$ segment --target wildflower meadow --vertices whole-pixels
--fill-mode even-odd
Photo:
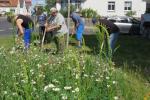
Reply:
[[[98,35],[97,38],[99,42],[99,53],[95,54],[90,54],[85,51],[84,45],[79,51],[79,49],[72,47],[67,48],[63,54],[54,54],[53,51],[46,52],[39,47],[33,45],[32,43],[28,52],[24,52],[20,47],[19,49],[14,45],[7,47],[1,46],[0,49],[0,99],[3,100],[144,100],[148,100],[150,99],[147,95],[150,91],[149,85],[144,84],[146,81],[134,72],[128,72],[120,68],[117,68],[115,64],[112,59],[113,54],[109,47],[109,43],[105,44],[104,39],[100,37],[99,33],[107,30],[101,25],[97,27],[101,27],[104,28],[103,31],[98,31]],[[110,37],[106,33],[106,37]],[[106,41],[109,39],[107,38]]]

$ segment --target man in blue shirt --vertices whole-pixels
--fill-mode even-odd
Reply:
[[[70,17],[71,17],[74,23],[74,27],[72,33],[76,33],[76,40],[78,41],[77,44],[78,47],[81,47],[82,37],[84,30],[84,25],[85,27],[84,22],[83,20],[78,13],[74,12],[72,12]]]

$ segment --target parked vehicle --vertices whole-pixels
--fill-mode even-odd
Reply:
[[[141,17],[141,21],[140,30],[140,34],[141,34],[145,37],[150,39],[150,12],[148,13],[142,14]]]
[[[132,17],[122,16],[117,16],[113,17],[107,17],[107,19],[113,22],[119,27],[120,31],[120,33],[129,34],[140,34],[140,21]]]
[[[0,16],[4,16],[6,13],[6,11],[0,11]]]

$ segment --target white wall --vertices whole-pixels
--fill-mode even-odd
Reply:
[[[126,13],[126,11],[124,11],[124,2],[127,1],[132,1],[132,11],[136,11],[136,13],[135,17],[141,17],[141,13],[142,15],[145,11],[146,7],[146,2],[145,2],[141,0],[88,0],[81,5],[83,9],[86,8],[91,8],[95,10],[102,16],[113,16],[117,15],[120,16],[124,16]],[[115,1],[115,11],[110,11],[106,10],[108,9],[108,1]]]
[[[0,11],[10,12],[11,9],[14,9],[15,11],[16,7],[0,7]]]

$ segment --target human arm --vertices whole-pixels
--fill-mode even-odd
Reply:
[[[60,29],[62,25],[62,21],[61,23],[60,18],[56,19],[58,20],[54,22],[53,21],[51,17],[46,21],[45,26],[45,28],[47,32],[57,30],[55,29]]]
[[[23,23],[23,20],[21,19],[17,19],[16,22],[16,24],[19,30],[18,34],[19,38],[20,36],[21,38],[24,33],[23,28],[21,24]]]

